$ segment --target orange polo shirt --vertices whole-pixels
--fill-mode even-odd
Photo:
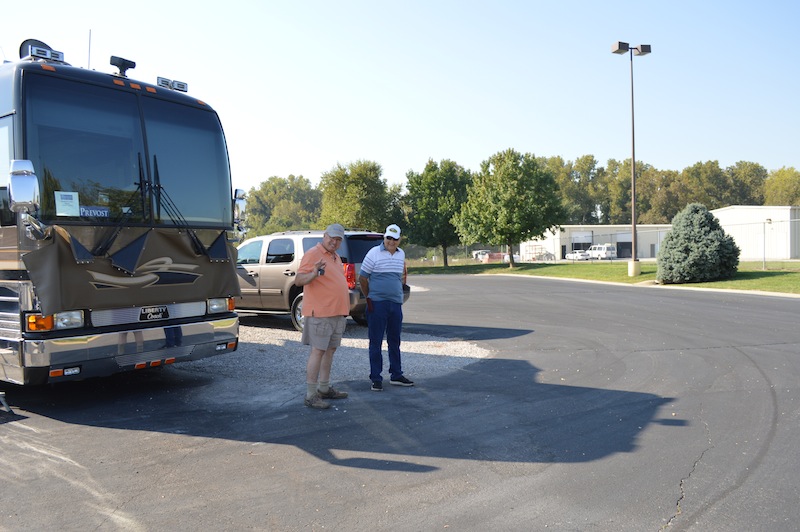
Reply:
[[[322,258],[326,262],[325,274],[317,277],[303,287],[304,294],[302,312],[303,316],[325,317],[346,316],[350,313],[349,300],[349,291],[341,259],[337,254],[328,252],[319,242],[314,247],[308,250],[301,260],[297,273],[307,273],[313,271],[317,262]]]

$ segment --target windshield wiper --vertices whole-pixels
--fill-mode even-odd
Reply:
[[[92,250],[92,255],[97,256],[103,256],[110,248],[132,215],[132,209],[127,206],[119,218],[112,232]],[[140,195],[142,207],[142,216],[147,212],[146,205],[148,184],[145,179],[141,152],[138,153],[139,180],[134,191],[128,197],[122,205],[130,205],[136,194]]]
[[[156,219],[160,219],[161,215],[162,206],[170,220],[175,226],[186,230],[191,240],[196,253],[209,256],[208,251],[199,238],[193,228],[191,228],[172,199],[160,183],[160,177],[156,155],[153,156],[154,166],[154,191],[156,207]]]

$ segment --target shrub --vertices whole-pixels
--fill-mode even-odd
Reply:
[[[724,232],[715,216],[709,212],[704,205],[695,203],[689,205],[674,217],[671,230],[663,240],[657,256],[657,281],[666,284],[701,282],[729,279],[735,275],[738,267],[740,250],[732,238]]]

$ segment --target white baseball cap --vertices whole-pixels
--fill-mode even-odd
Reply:
[[[396,224],[392,224],[387,227],[383,237],[390,237],[400,240],[401,230]]]

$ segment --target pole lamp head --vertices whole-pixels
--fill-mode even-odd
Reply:
[[[612,45],[612,53],[618,54],[622,55],[628,52],[630,48],[628,43],[619,41]],[[649,45],[648,47],[648,53],[649,51]]]
[[[633,49],[634,51],[634,55],[640,56],[650,54],[651,52],[651,45],[647,45],[643,44]]]

